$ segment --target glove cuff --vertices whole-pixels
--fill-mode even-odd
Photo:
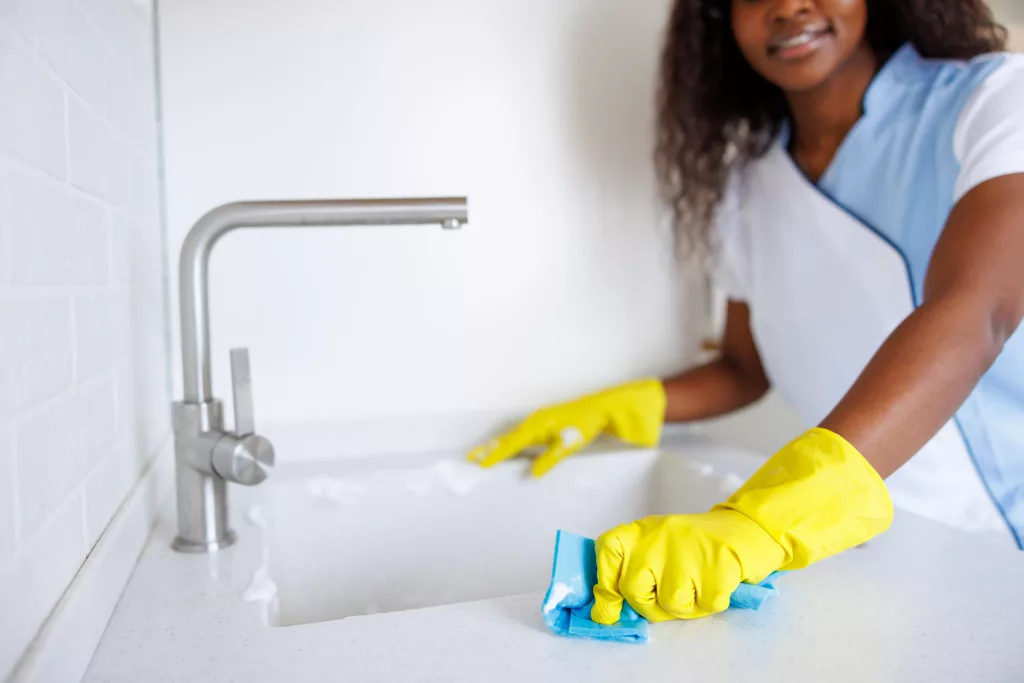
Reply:
[[[773,456],[738,490],[726,501],[712,509],[730,509],[742,513],[762,527],[785,550],[786,558],[781,570],[798,569],[862,543],[889,529],[893,515],[893,507],[883,480],[857,450],[840,435],[822,428],[814,428],[792,441]]]
[[[622,440],[635,445],[645,447],[654,447],[660,442],[667,404],[667,399],[662,381],[650,378],[635,381],[616,387],[605,392],[610,404],[608,414],[608,432]]]

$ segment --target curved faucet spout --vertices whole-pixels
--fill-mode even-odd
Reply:
[[[386,225],[440,225],[447,229],[457,228],[468,221],[467,199],[463,198],[318,200],[240,202],[223,205],[208,212],[192,228],[185,239],[180,254],[179,279],[184,401],[192,403],[204,403],[212,398],[208,293],[208,265],[210,253],[219,239],[230,231],[241,228],[334,227]]]

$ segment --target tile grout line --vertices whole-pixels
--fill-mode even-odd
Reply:
[[[18,417],[8,423],[12,435],[21,424],[42,414],[48,409],[63,402],[75,401],[83,391],[89,391],[92,385],[99,385],[106,380],[112,382],[116,401],[116,373],[114,368],[108,368],[104,378],[102,374],[86,379],[80,384],[74,385],[71,389]],[[53,516],[82,489],[81,503],[83,520],[86,513],[84,497],[84,484],[90,473],[95,469],[95,465],[89,469],[85,467],[85,454],[80,439],[75,448],[80,449],[79,462],[82,472],[67,495],[57,503],[43,518],[36,521],[33,531],[28,535],[28,539],[21,539],[22,523],[19,512],[16,508],[16,519],[17,527],[16,536],[19,540],[19,546],[26,546],[26,541],[34,537],[52,521]],[[83,546],[88,542],[88,534],[83,524]],[[115,437],[115,446],[119,443]],[[115,426],[117,417],[115,413]],[[16,502],[18,502],[16,489]],[[81,424],[75,425],[80,428]]]
[[[13,171],[30,178],[34,181],[47,184],[55,188],[63,189],[76,198],[87,200],[96,205],[104,207],[114,207],[112,203],[105,199],[80,188],[70,183],[69,179],[61,179],[42,169],[6,153],[2,153],[8,164],[8,172]],[[70,140],[65,147],[70,149]],[[67,164],[70,165],[70,159]]]
[[[22,284],[6,283],[0,290],[0,297],[7,296],[17,296],[23,298],[56,298],[66,295],[93,295],[100,294],[109,289],[113,293],[121,293],[129,287],[125,284],[115,287],[110,283],[68,284]]]
[[[64,142],[65,164],[65,184],[68,188],[73,186],[72,179],[71,147],[70,128],[70,106],[69,95],[65,89],[64,96]]]
[[[131,140],[120,131],[113,127],[101,113],[74,89],[60,73],[55,70],[45,58],[37,52],[37,48],[13,27],[0,22],[0,32],[4,32],[18,44],[23,53],[27,54],[36,65],[42,67],[49,79],[57,81],[65,95],[66,109],[69,94],[78,101],[92,114],[96,117],[105,128],[122,142],[127,142],[131,152],[138,157],[140,152],[135,150]],[[100,40],[104,40],[102,36],[99,36]]]
[[[108,260],[106,278],[112,290],[119,284],[115,275],[115,264],[116,252],[115,247],[116,237],[114,233],[113,216],[109,207],[104,207],[105,211],[106,232],[108,237],[107,252],[107,256]]]
[[[11,557],[17,557],[24,543],[24,539],[21,538],[22,532],[22,524],[20,506],[21,503],[18,482],[18,472],[16,452],[16,442],[14,428],[9,422],[6,429],[7,438],[10,449],[9,457],[12,476],[12,484],[13,494],[12,496],[14,532],[14,551]]]
[[[72,377],[72,384],[59,393],[29,407],[21,409],[7,422],[7,426],[13,430],[20,428],[27,422],[64,403],[75,398],[82,391],[87,391],[96,387],[92,385],[99,385],[106,379],[116,383],[117,378],[115,372],[120,361],[114,363],[93,375],[77,382]]]
[[[3,229],[0,233],[0,255],[3,259],[0,263],[0,292],[12,280],[11,273],[13,258],[11,251],[13,227],[11,223],[10,198],[10,168],[4,163],[0,168],[0,225]],[[1,159],[6,160],[7,155],[0,155]]]
[[[68,145],[67,137],[68,103],[67,93],[68,85],[64,78],[53,69],[48,62],[39,55],[36,47],[31,40],[24,36],[11,25],[7,25],[6,22],[0,22],[0,35],[6,34],[18,50],[44,72],[46,78],[54,85],[60,88],[64,100],[65,124],[65,173],[69,162],[67,151]],[[59,182],[65,181],[55,177],[48,171],[34,166],[27,162],[20,162],[36,171],[50,177]],[[13,159],[13,154],[6,157]]]
[[[89,545],[88,522],[88,506],[86,500],[85,485],[91,470],[82,476],[82,479],[76,485],[75,489],[71,495],[77,495],[81,512],[81,528],[82,544],[85,555],[82,560],[83,565],[91,549]],[[69,588],[73,581],[69,583]]]
[[[78,350],[79,342],[77,333],[76,316],[78,300],[75,293],[67,293],[69,303],[70,323],[71,349],[72,387],[76,389],[80,385],[78,364],[79,366]]]
[[[138,149],[133,140],[116,128],[103,116],[98,112],[78,93],[69,88],[66,92],[68,96],[73,98],[86,109],[89,114],[95,117],[107,133],[111,134],[122,147],[137,160],[147,160],[147,155],[142,151]]]

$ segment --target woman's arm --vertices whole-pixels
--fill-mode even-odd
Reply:
[[[728,305],[721,357],[712,362],[663,381],[667,401],[665,422],[679,422],[711,418],[740,409],[761,398],[768,390],[769,384],[750,330],[748,306],[731,300]]]
[[[955,207],[933,254],[925,282],[924,301],[885,341],[847,394],[820,425],[843,436],[857,448],[884,479],[918,452],[956,412],[1024,318],[1024,173],[996,178],[974,188]]]

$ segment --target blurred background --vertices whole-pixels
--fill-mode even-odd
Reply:
[[[0,3],[0,571],[0,681],[14,667],[119,511],[132,515],[137,551],[173,485],[170,402],[181,395],[176,262],[183,237],[199,217],[219,204],[244,199],[468,195],[471,225],[456,234],[429,228],[234,233],[215,252],[211,274],[215,394],[229,398],[228,348],[251,347],[257,423],[287,460],[382,452],[462,449],[539,406],[623,380],[685,369],[713,347],[721,321],[721,299],[675,259],[665,211],[656,198],[651,160],[654,74],[669,0],[432,0],[14,0]],[[792,412],[774,394],[741,414],[699,427],[722,440],[769,453],[802,428]],[[1024,1],[992,0],[1017,50],[1024,50]],[[89,639],[62,640],[64,661],[91,656]]]
[[[230,346],[251,346],[258,419],[274,442],[316,458],[306,441],[323,443],[326,431],[352,451],[460,448],[541,404],[638,376],[677,370],[693,359],[699,344],[700,295],[675,265],[665,217],[657,201],[652,173],[652,88],[667,0],[635,5],[614,0],[487,2],[473,0],[348,2],[271,0],[178,0],[160,4],[161,60],[170,283],[175,292],[177,244],[205,210],[243,198],[469,196],[471,225],[457,234],[426,228],[243,232],[232,234],[214,254],[211,275],[215,385],[225,394]]]
[[[653,82],[668,0],[632,5],[614,0],[493,2],[385,0],[379,2],[180,0],[160,4],[161,50],[170,283],[176,291],[176,247],[199,215],[219,204],[241,198],[468,195],[472,224],[459,235],[424,229],[235,233],[216,253],[211,274],[216,387],[227,387],[227,349],[238,344],[251,346],[259,417],[271,438],[315,458],[326,435],[356,451],[462,447],[537,406],[636,376],[674,371],[694,362],[720,322],[721,301],[706,292],[696,274],[674,264],[665,217],[657,202],[650,160]],[[802,426],[776,396],[769,396],[761,405],[704,427],[720,439],[771,452]],[[994,7],[1024,42],[1024,2],[1001,0]],[[180,391],[180,372],[173,368],[174,391]]]
[[[1019,0],[990,0],[990,5],[1001,22],[1010,29],[1010,48],[1017,51],[1024,51],[1024,3]]]

